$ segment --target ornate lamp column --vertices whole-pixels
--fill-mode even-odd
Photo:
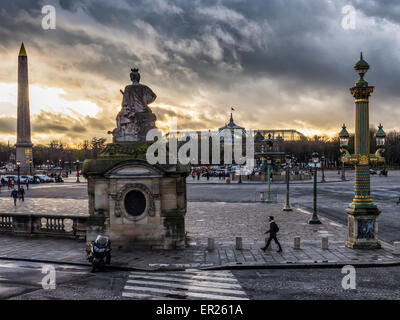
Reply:
[[[76,178],[76,183],[80,183],[79,175],[80,167],[80,162],[79,158],[76,162],[76,176],[77,180]]]
[[[347,130],[346,131],[346,126],[347,125],[343,124],[341,132],[339,133],[340,147],[342,151],[343,147],[347,147],[348,146],[349,138],[349,134]],[[346,162],[342,161],[342,170],[341,179],[342,181],[346,181],[345,172],[345,163]]]
[[[285,157],[286,165],[286,203],[283,209],[281,210],[286,211],[292,211],[292,209],[290,206],[290,198],[289,194],[290,190],[289,191],[290,179],[290,165],[292,161],[292,156],[289,154],[288,153]]]
[[[322,175],[321,179],[321,183],[325,183],[326,182],[325,177],[325,171],[324,173],[325,166],[325,159],[326,161],[324,154],[323,154],[321,158],[321,171]]]
[[[267,198],[266,203],[272,203],[271,196],[271,172],[272,158],[269,156],[267,156],[267,172],[268,190],[268,194]],[[269,132],[267,142],[267,146],[268,152],[272,152],[273,150],[273,140],[271,139],[271,135]]]
[[[355,195],[353,201],[346,210],[348,217],[348,237],[346,243],[346,247],[353,248],[366,248],[373,249],[380,248],[380,244],[378,240],[378,230],[377,217],[381,212],[373,202],[370,196],[370,172],[369,174],[370,163],[376,163],[385,161],[378,152],[374,155],[369,154],[369,148],[370,144],[369,137],[369,96],[373,91],[374,87],[368,85],[368,82],[363,78],[369,67],[368,63],[364,60],[361,52],[360,61],[353,67],[360,76],[359,81],[349,90],[355,99],[355,155],[350,155],[348,151],[342,145],[342,151],[346,152],[342,158],[343,162],[355,165]]]
[[[310,224],[321,224],[321,222],[318,217],[317,212],[317,166],[318,162],[320,162],[319,158],[319,154],[316,152],[315,151],[312,155],[312,159],[314,164],[314,179],[313,192],[314,190],[313,199],[313,207],[312,216],[310,220],[307,222]]]

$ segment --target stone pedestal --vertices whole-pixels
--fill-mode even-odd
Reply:
[[[155,124],[156,120],[155,114],[149,109],[145,112],[139,112],[135,113],[133,120],[128,123],[123,123],[120,128],[116,128],[113,132],[113,142],[117,143],[122,142],[127,142],[146,141],[146,136],[149,130],[156,128]]]
[[[20,174],[26,175],[27,174],[31,174],[32,172],[32,167],[31,169],[32,163],[32,146],[34,146],[30,143],[17,143],[16,146],[16,160],[21,162],[20,163]]]
[[[186,182],[186,178],[190,171],[189,166],[175,165],[149,165],[145,159],[146,150],[150,143],[144,142],[110,144],[97,160],[85,160],[83,167],[83,174],[88,180],[89,206],[90,217],[87,232],[87,241],[92,241],[99,233],[109,236],[113,245],[127,249],[138,247],[146,247],[168,249],[185,247]]]
[[[373,249],[382,248],[378,240],[378,225],[377,218],[380,212],[375,206],[368,207],[362,208],[358,207],[350,206],[346,211],[348,215],[348,237],[345,245],[349,248],[360,249]]]

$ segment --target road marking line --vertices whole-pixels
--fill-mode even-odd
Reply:
[[[162,296],[155,296],[150,294],[146,294],[127,292],[123,292],[122,295],[124,297],[134,298],[143,299],[161,300],[175,300],[172,298],[170,298]]]
[[[166,298],[181,299],[193,298],[219,300],[248,300],[248,296],[232,273],[230,271],[222,272],[218,272],[214,274],[210,271],[190,271],[179,273],[162,272],[157,274],[146,272],[131,272],[128,277],[127,281],[122,293],[122,297],[130,297],[136,299],[159,299],[161,295]]]
[[[196,283],[196,285],[212,286],[220,288],[241,288],[241,285],[237,283],[224,283],[207,281],[194,279],[177,278],[169,277],[139,276],[129,276],[130,280],[128,280],[128,282],[133,278],[134,280],[139,279],[140,279],[160,280],[177,282],[186,283],[191,280],[192,283]]]
[[[183,298],[190,297],[203,298],[216,300],[220,299],[225,300],[248,300],[248,298],[240,297],[229,296],[212,294],[208,294],[200,293],[189,291],[185,292],[174,290],[163,289],[157,288],[143,287],[139,287],[125,286],[124,289],[127,290],[148,291],[150,292],[161,293],[172,295],[179,296]]]
[[[199,286],[191,283],[190,281],[186,282],[188,284],[166,283],[149,281],[133,280],[126,281],[130,284],[147,285],[175,288],[199,291],[211,292],[224,294],[224,293],[236,295],[247,295],[243,291],[238,289],[234,290],[227,289],[223,288],[219,288],[209,287]]]
[[[213,277],[205,275],[194,275],[194,276],[186,274],[164,274],[162,275],[167,276],[181,278],[188,278],[196,280],[202,280],[200,279],[210,280],[218,282],[229,282],[238,283],[237,279],[233,278],[229,278]],[[150,278],[154,276],[154,272],[153,274],[147,273],[135,273],[130,273],[129,277],[134,277],[143,276],[150,277]]]

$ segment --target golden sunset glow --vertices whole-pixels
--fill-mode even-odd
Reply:
[[[284,27],[272,15],[267,4],[260,4],[265,10],[252,11],[226,4],[205,6],[198,3],[179,4],[163,0],[152,6],[132,5],[122,0],[113,2],[53,2],[57,12],[57,26],[55,30],[43,30],[40,25],[41,15],[35,0],[24,8],[11,7],[7,15],[1,12],[0,37],[0,141],[14,143],[16,138],[17,80],[17,60],[20,44],[24,41],[29,63],[30,103],[33,142],[45,144],[56,138],[72,146],[94,136],[110,139],[106,131],[113,130],[122,99],[120,90],[130,83],[129,76],[130,68],[136,67],[140,69],[142,83],[151,87],[158,97],[152,105],[159,128],[165,131],[176,117],[179,129],[207,130],[221,127],[228,121],[231,107],[235,107],[234,118],[237,124],[248,129],[294,129],[306,135],[336,135],[344,121],[352,131],[353,116],[353,100],[347,89],[358,79],[352,68],[362,48],[371,67],[368,79],[376,88],[371,104],[371,123],[376,126],[381,121],[387,130],[399,129],[399,96],[393,84],[397,82],[387,63],[376,55],[377,46],[391,48],[400,41],[397,24],[390,20],[384,21],[376,29],[376,18],[360,11],[357,40],[350,32],[343,29],[335,16],[342,6],[331,2],[319,14],[325,15],[324,24],[319,26],[320,21],[310,21],[311,27],[306,30]],[[298,26],[301,15],[294,15],[285,22]],[[397,52],[387,52],[388,61],[398,60]],[[111,16],[119,16],[119,20],[111,20]],[[286,33],[289,29],[297,32]]]

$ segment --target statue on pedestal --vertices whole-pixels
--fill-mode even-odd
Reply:
[[[118,114],[116,120],[117,124],[117,128],[112,131],[114,142],[122,142],[145,141],[147,132],[155,127],[156,116],[152,112],[148,105],[155,101],[157,95],[147,86],[139,83],[140,81],[140,74],[138,69],[131,69],[130,77],[133,84],[126,86],[124,91],[121,90],[123,97],[121,106],[121,110]]]
[[[147,160],[147,151],[154,141],[146,141],[146,136],[150,129],[155,129],[156,117],[148,106],[157,98],[154,92],[148,87],[139,83],[140,75],[137,69],[133,69],[130,75],[132,84],[126,86],[122,92],[123,96],[121,109],[116,118],[117,126],[112,132],[114,140],[94,159],[86,159],[83,165],[82,172],[88,181],[89,215],[86,231],[86,241],[92,241],[100,234],[109,236],[112,242],[117,248],[129,251],[133,248],[148,247],[154,249],[169,249],[184,248],[186,244],[185,219],[187,205],[186,186],[186,178],[190,171],[190,165],[176,164],[161,164],[151,165]],[[164,201],[164,199],[174,199],[174,201]]]

